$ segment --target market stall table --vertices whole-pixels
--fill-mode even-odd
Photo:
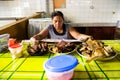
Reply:
[[[11,55],[9,51],[4,52],[0,53],[0,79],[14,80],[20,79],[27,80],[25,79],[42,80],[47,80],[46,73],[43,67],[44,62],[50,58],[57,55],[50,53],[49,53],[43,56],[31,56],[20,58],[13,60],[12,61]],[[83,58],[80,56],[75,52],[73,54],[69,54],[75,56],[79,61],[80,62],[78,66],[75,69],[74,73],[73,80],[88,80],[93,79],[104,80],[108,79],[113,80],[119,80],[120,78],[120,66],[119,68],[120,62],[120,40],[103,40],[104,43],[108,45],[113,46],[116,51],[118,54],[114,59],[106,61],[96,61],[96,60],[89,62],[91,63],[86,63],[84,58]],[[27,54],[27,49],[26,51],[27,46],[28,45],[24,43],[24,49],[23,53],[26,54]]]

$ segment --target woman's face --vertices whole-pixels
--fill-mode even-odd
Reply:
[[[61,28],[63,24],[63,20],[62,17],[58,16],[55,16],[52,21],[53,24],[55,28]]]

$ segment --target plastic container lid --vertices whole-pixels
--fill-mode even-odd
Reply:
[[[0,34],[0,38],[10,37],[9,36],[11,35],[9,34],[2,34],[1,36]]]
[[[15,44],[14,44],[9,47],[13,48],[17,48],[23,46],[19,43]]]
[[[16,43],[16,39],[12,38],[10,38],[8,42],[8,47],[13,48],[18,48],[22,46],[22,44],[20,43]]]
[[[54,72],[61,72],[70,70],[74,68],[78,65],[78,61],[74,56],[68,55],[61,55],[54,57],[50,59],[47,61],[46,62],[44,65],[45,70],[51,71]]]

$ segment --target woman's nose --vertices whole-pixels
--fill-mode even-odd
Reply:
[[[60,22],[56,22],[57,26],[59,23]]]

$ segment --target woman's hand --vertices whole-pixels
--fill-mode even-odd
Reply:
[[[92,36],[85,35],[81,35],[78,40],[82,41],[80,42],[85,42],[89,39],[93,39]]]
[[[30,40],[30,42],[34,45],[39,43],[40,42],[33,37],[31,37]]]

